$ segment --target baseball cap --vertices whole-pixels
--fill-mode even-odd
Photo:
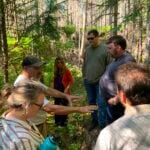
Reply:
[[[47,63],[43,62],[41,62],[41,60],[35,56],[26,56],[23,60],[22,65],[23,67],[28,66],[35,67],[39,67]]]

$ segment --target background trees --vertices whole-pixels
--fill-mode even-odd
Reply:
[[[138,62],[143,63],[150,64],[150,0],[0,0],[0,75],[0,87],[3,87],[4,83],[12,83],[21,70],[21,66],[20,65],[23,57],[29,54],[33,54],[38,56],[48,62],[44,69],[44,81],[46,85],[50,86],[53,74],[54,57],[61,55],[67,59],[67,64],[70,68],[75,78],[75,84],[73,88],[73,94],[85,95],[82,84],[81,65],[82,62],[80,56],[87,43],[86,38],[86,34],[88,30],[95,28],[103,35],[103,40],[107,39],[110,36],[117,34],[123,35],[128,40],[128,50],[134,55]],[[87,150],[87,146],[91,146],[95,133],[89,138],[88,135],[84,135],[85,126],[89,123],[89,118],[85,115],[74,114],[70,119],[68,127],[64,129],[56,128],[54,126],[52,116],[48,121],[50,125],[50,133],[54,132],[54,134],[60,134],[61,138],[60,142],[61,149],[77,150],[81,149],[81,144],[85,139],[86,136],[89,140],[83,145],[84,149]],[[80,105],[86,103],[83,100]],[[0,113],[3,112],[0,108]]]
[[[128,50],[134,55],[138,62],[144,62],[149,63],[150,51],[150,13],[150,2],[147,0],[56,0],[47,0],[43,1],[39,0],[0,0],[1,5],[0,6],[0,53],[1,57],[0,59],[2,74],[5,83],[11,80],[11,74],[8,78],[9,72],[13,71],[15,76],[18,74],[19,69],[18,65],[23,57],[28,54],[32,54],[37,55],[44,59],[49,59],[54,56],[61,54],[65,56],[71,62],[77,65],[80,65],[80,56],[86,44],[85,36],[88,30],[95,28],[104,33],[104,39],[105,39],[112,35],[120,34],[126,37],[128,41]]]

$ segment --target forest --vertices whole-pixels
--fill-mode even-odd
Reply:
[[[53,77],[54,67],[54,59],[60,55],[64,57],[75,79],[75,83],[73,87],[72,94],[85,95],[85,91],[83,87],[81,70],[83,61],[81,56],[87,43],[86,37],[89,30],[93,29],[97,29],[100,33],[104,41],[113,35],[120,35],[124,36],[128,44],[127,50],[132,53],[138,63],[150,65],[150,0],[0,0],[0,75],[0,89],[6,84],[12,84],[21,71],[21,63],[23,58],[28,55],[35,55],[41,58],[41,60],[46,61],[47,63],[44,68],[43,74],[44,82],[47,86],[51,86]],[[84,138],[86,134],[84,127],[88,122],[90,118],[90,115],[82,115],[76,114],[70,115],[69,125],[65,128],[56,128],[53,124],[53,117],[49,115],[47,121],[50,125],[50,134],[60,134],[61,141],[60,144],[61,149],[67,150],[79,150],[84,142]],[[83,105],[87,102],[83,100],[82,102],[77,102],[73,105]],[[4,112],[2,108],[0,112]]]

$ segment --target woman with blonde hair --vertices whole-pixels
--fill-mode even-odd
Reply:
[[[43,137],[42,136],[39,132],[35,125],[31,124],[30,120],[29,122],[28,120],[36,115],[38,111],[42,108],[44,100],[44,98],[46,90],[44,86],[38,82],[34,81],[24,81],[26,82],[22,82],[17,86],[12,88],[8,88],[4,90],[5,91],[0,94],[3,98],[7,96],[7,104],[9,109],[2,116],[0,120],[0,149],[9,150],[9,149],[14,150],[21,149],[28,150],[32,149],[33,150],[37,150],[42,142],[43,141]]]
[[[70,90],[72,86],[74,81],[73,82],[73,78],[71,72],[66,66],[63,58],[62,57],[58,57],[55,59],[54,70],[54,89],[56,89],[67,94],[70,94]],[[66,115],[57,115],[53,116],[55,117],[55,123],[56,125],[65,126],[67,123],[68,116]],[[55,98],[55,103],[56,105],[60,105],[67,106],[68,105],[68,101],[66,99],[60,98]]]

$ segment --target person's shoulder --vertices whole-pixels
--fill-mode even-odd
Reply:
[[[88,45],[85,49],[85,53],[89,51],[90,50],[92,50],[92,46],[90,45]]]
[[[64,74],[64,76],[68,77],[72,77],[72,75],[71,71],[67,68]]]
[[[106,54],[107,52],[107,45],[103,42],[101,42],[98,47],[99,50]]]
[[[130,62],[136,62],[136,61],[132,54],[128,51],[125,52],[125,58],[124,56],[125,61]]]
[[[23,76],[25,75],[20,74],[16,79],[14,82],[14,86],[17,86],[20,82],[24,80],[28,80],[27,77]]]
[[[113,133],[119,131],[120,127],[121,129],[122,127],[128,119],[128,117],[122,116],[122,117],[118,119],[111,124],[107,126],[107,127],[102,130],[103,132],[112,132]],[[103,130],[104,130],[105,131],[103,131]]]
[[[67,68],[66,71],[67,74],[70,74],[71,72],[69,68]]]

